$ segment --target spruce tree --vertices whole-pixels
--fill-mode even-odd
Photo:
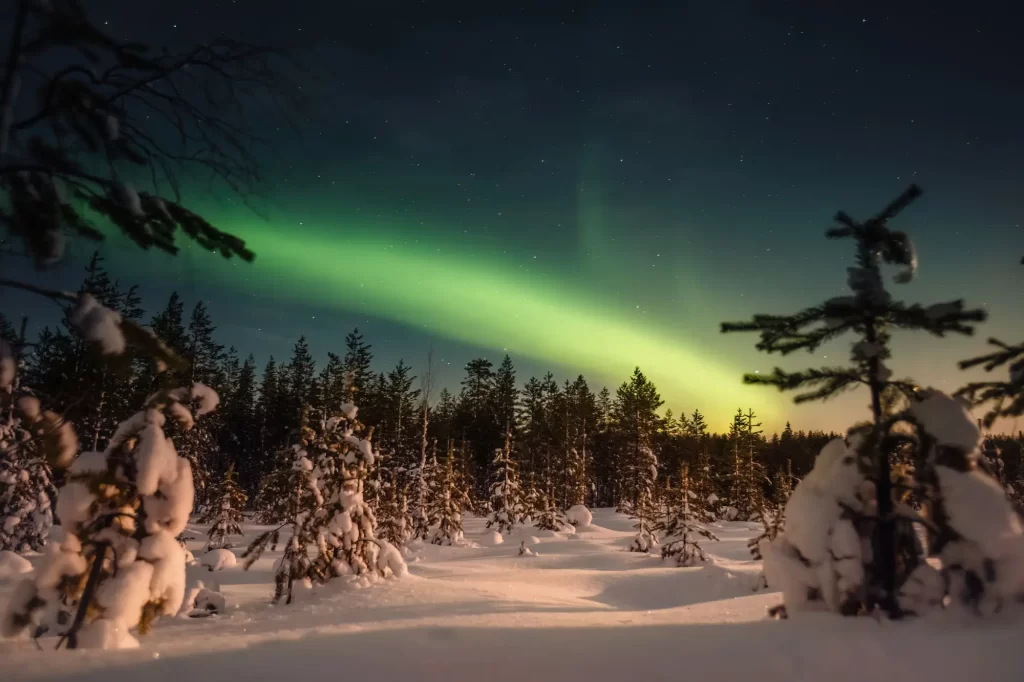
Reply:
[[[699,543],[699,538],[715,541],[719,540],[702,524],[707,522],[708,514],[699,498],[691,488],[688,467],[684,463],[680,470],[678,491],[668,490],[668,512],[665,518],[654,526],[656,531],[661,538],[661,555],[663,559],[674,558],[678,566],[688,566],[694,564],[695,560],[706,561],[706,553]]]
[[[409,473],[411,481],[410,509],[413,525],[412,537],[424,541],[428,538],[432,527],[437,524],[437,519],[433,515],[433,511],[436,507],[436,499],[438,494],[437,477],[436,438],[432,445],[432,453],[429,459],[425,444],[421,444],[420,461]]]
[[[3,630],[9,636],[32,624],[60,628],[69,647],[119,648],[138,645],[128,630],[145,634],[159,615],[175,615],[183,599],[185,587],[185,556],[176,538],[186,526],[192,506],[193,493],[189,461],[179,456],[162,429],[168,416],[186,425],[193,421],[190,403],[199,417],[217,407],[217,394],[200,383],[191,387],[159,392],[150,398],[143,411],[121,423],[105,451],[83,453],[73,463],[58,496],[57,514],[66,533],[59,546],[47,554],[39,571],[23,583],[9,607]],[[40,616],[65,612],[51,623],[39,623]]]
[[[453,442],[449,441],[447,452],[441,475],[439,476],[437,493],[431,515],[436,521],[436,526],[432,538],[432,544],[449,546],[462,539],[463,535],[463,514],[470,502],[467,492],[458,486],[459,482],[455,475],[454,463],[456,459]]]
[[[209,539],[207,549],[231,548],[231,544],[226,541],[229,536],[242,536],[241,524],[244,520],[243,510],[248,499],[246,494],[238,487],[234,464],[231,464],[220,479],[216,492],[209,509],[205,515],[199,519],[199,523],[211,523],[208,535]]]
[[[371,444],[372,428],[363,437],[364,426],[358,421],[356,408],[350,405],[344,414],[313,422],[308,408],[303,411],[298,443],[293,446],[295,461],[293,465],[296,502],[292,511],[291,535],[276,574],[274,602],[284,596],[287,604],[292,601],[295,580],[322,582],[341,576],[362,576],[373,578],[405,575],[406,567],[398,550],[389,542],[377,536],[376,516],[364,498],[365,484],[377,462],[377,454]],[[247,571],[281,530],[275,529],[262,534],[251,543],[243,555]],[[308,552],[316,546],[316,557],[310,561]]]
[[[32,426],[32,412],[37,409],[38,401],[29,389],[20,383],[18,371],[22,364],[24,340],[0,314],[0,420],[0,551],[24,552],[41,550],[46,543],[53,523],[52,502],[56,496],[49,465]]]
[[[759,350],[787,354],[800,350],[814,351],[823,344],[851,332],[859,339],[852,345],[850,365],[790,372],[777,368],[770,374],[748,374],[744,378],[745,383],[771,385],[783,390],[802,390],[795,402],[824,400],[862,384],[869,388],[872,422],[869,429],[861,433],[856,440],[859,472],[876,487],[877,510],[863,509],[867,522],[858,524],[859,530],[872,543],[874,560],[866,569],[863,604],[844,604],[847,613],[878,607],[893,617],[901,615],[896,596],[913,561],[898,567],[897,557],[916,556],[911,534],[903,531],[893,512],[894,504],[890,457],[895,442],[888,432],[890,425],[883,417],[882,395],[887,386],[894,385],[912,394],[915,388],[907,382],[894,382],[885,363],[890,357],[889,342],[892,328],[923,330],[940,337],[950,333],[971,334],[971,323],[985,319],[984,311],[965,309],[961,300],[924,307],[895,301],[885,289],[882,276],[882,265],[905,266],[895,279],[901,283],[911,281],[918,261],[908,235],[889,229],[888,222],[921,195],[921,190],[915,184],[874,217],[861,224],[840,211],[836,216],[837,226],[825,234],[831,239],[852,239],[855,244],[855,265],[847,269],[847,282],[852,295],[833,298],[792,315],[756,315],[751,322],[723,323],[722,332],[753,331],[760,333]]]
[[[971,382],[957,393],[965,396],[975,405],[991,404],[991,407],[984,417],[985,427],[991,427],[995,420],[1001,417],[1018,417],[1024,414],[1024,341],[1012,346],[995,338],[989,338],[988,343],[998,349],[991,353],[963,361],[958,364],[962,370],[982,365],[986,372],[1008,365],[1008,378],[1004,381]]]
[[[539,491],[537,497],[532,517],[534,521],[534,527],[539,530],[552,531],[560,531],[571,527],[564,515],[559,509],[556,503],[554,496],[545,491]]]
[[[658,464],[654,453],[647,445],[641,445],[639,451],[634,473],[635,501],[631,507],[631,518],[637,521],[634,527],[637,532],[629,551],[642,552],[650,552],[659,544],[656,526],[657,509],[655,495],[655,488]]]
[[[404,547],[412,537],[415,524],[409,508],[409,490],[407,485],[403,484],[405,477],[402,472],[392,470],[383,487],[378,515],[378,536],[400,549]]]
[[[226,453],[226,458],[231,465],[237,465],[239,484],[246,493],[258,489],[260,457],[260,426],[257,413],[257,385],[255,359],[250,354],[241,365],[234,387],[221,416],[222,427],[220,436],[221,450]]]
[[[523,522],[525,505],[518,471],[512,458],[511,434],[507,432],[504,447],[495,450],[491,468],[489,492],[489,517],[485,527],[490,528],[494,527],[499,533],[510,533],[516,524]]]
[[[660,421],[656,411],[662,405],[662,401],[655,387],[637,367],[629,381],[623,383],[618,389],[612,411],[619,451],[618,474],[621,480],[618,503],[620,508],[631,512],[639,510],[641,503],[649,505],[653,494],[654,484],[657,474],[657,458],[652,448],[654,435]],[[645,509],[641,511],[646,516],[651,510]]]

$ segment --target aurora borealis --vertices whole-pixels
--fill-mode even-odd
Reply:
[[[118,276],[141,283],[148,310],[159,308],[170,290],[207,300],[226,342],[264,362],[267,356],[286,357],[295,338],[305,333],[320,360],[357,324],[373,347],[381,370],[403,358],[419,370],[430,347],[443,360],[440,382],[457,389],[462,367],[471,357],[512,355],[522,380],[551,369],[560,381],[582,372],[593,386],[615,388],[637,364],[653,379],[673,412],[703,410],[718,429],[738,407],[754,407],[770,430],[790,419],[796,428],[841,428],[862,413],[863,395],[824,405],[792,407],[787,396],[741,385],[743,371],[769,371],[777,360],[754,352],[754,337],[718,334],[717,323],[763,312],[787,312],[842,292],[850,253],[822,236],[837,208],[864,218],[914,180],[927,192],[897,225],[915,237],[921,258],[920,280],[893,293],[914,302],[959,298],[988,307],[992,318],[976,339],[896,338],[895,371],[949,389],[964,382],[954,363],[979,349],[986,335],[1022,336],[1018,306],[1024,245],[1021,217],[1024,94],[1010,54],[1022,51],[1005,18],[969,5],[941,12],[920,3],[859,3],[848,8],[732,0],[628,9],[624,3],[427,4],[391,3],[355,8],[332,3],[298,3],[285,13],[277,2],[184,2],[133,8],[110,0],[93,11],[155,39],[197,41],[216,32],[303,46],[317,66],[307,73],[308,115],[296,133],[267,129],[266,186],[258,214],[195,180],[185,189],[219,226],[249,240],[258,258],[253,265],[223,261],[188,247],[176,260],[110,242],[108,256]],[[57,276],[74,283],[85,247]],[[831,362],[799,355],[782,363],[786,368]],[[928,8],[928,25],[919,24],[919,7]]]

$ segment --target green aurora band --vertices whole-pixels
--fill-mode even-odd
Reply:
[[[434,333],[438,336],[552,363],[617,383],[625,379],[637,364],[658,386],[667,405],[699,405],[714,427],[727,422],[739,405],[757,405],[767,421],[775,421],[779,407],[766,391],[741,384],[741,370],[723,365],[643,320],[631,319],[626,309],[566,281],[515,266],[495,255],[461,252],[447,244],[413,241],[378,228],[371,231],[343,230],[344,238],[305,228],[283,231],[257,219],[241,225],[237,220],[220,222],[223,227],[247,240],[258,257],[252,265],[234,261],[205,271],[232,288],[286,302],[304,302],[371,315]]]

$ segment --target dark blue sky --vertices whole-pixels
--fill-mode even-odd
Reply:
[[[1024,334],[1019,315],[1024,126],[1023,49],[1011,3],[836,2],[526,3],[370,3],[226,1],[129,3],[108,0],[86,3],[115,35],[186,44],[216,35],[300,47],[300,61],[312,67],[293,77],[307,99],[298,134],[268,126],[268,183],[261,204],[275,230],[315,230],[344,239],[364,232],[479,253],[489,264],[565,281],[622,305],[616,320],[639,310],[637,323],[677,334],[681,347],[707,349],[736,372],[772,364],[752,351],[753,338],[718,336],[717,320],[793,310],[843,288],[846,246],[826,243],[821,236],[837,208],[864,217],[914,181],[927,193],[898,223],[916,238],[922,261],[921,279],[900,294],[924,302],[961,296],[992,311],[988,333]],[[414,325],[394,311],[374,311],[347,301],[286,305],[213,284],[208,274],[222,264],[189,251],[173,262],[114,243],[110,260],[126,279],[141,279],[149,308],[158,308],[174,286],[188,299],[207,298],[227,342],[259,358],[287,356],[294,337],[307,332],[319,354],[338,347],[345,332],[358,323],[380,352],[382,366],[403,357],[417,365],[431,343],[453,364],[444,379],[457,382],[457,368],[475,354],[501,355],[502,348]],[[960,382],[953,363],[981,342],[897,341],[897,368],[949,388]],[[522,373],[577,371],[571,353],[516,356]],[[258,219],[232,203],[197,192],[195,200],[232,225]],[[700,406],[700,390],[674,392],[674,411]],[[802,408],[793,421],[809,427],[835,413]],[[75,282],[79,261],[52,276]],[[593,383],[615,383],[625,377],[599,376]]]

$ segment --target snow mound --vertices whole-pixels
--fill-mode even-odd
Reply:
[[[910,412],[920,423],[928,434],[937,440],[940,445],[956,447],[966,452],[972,452],[977,446],[980,439],[980,428],[967,412],[963,401],[933,390],[925,399],[916,403],[910,408]]]
[[[201,565],[206,567],[211,571],[218,571],[236,566],[237,559],[234,553],[226,549],[215,549],[203,555],[201,559]]]
[[[540,543],[540,539],[536,536],[532,536],[527,537],[523,542],[527,545],[536,545]]]
[[[7,578],[14,578],[32,571],[32,566],[30,562],[23,557],[11,551],[0,551],[0,579]]]
[[[569,523],[578,528],[592,526],[593,516],[589,509],[583,505],[575,505],[566,510],[566,519]]]
[[[496,531],[490,531],[483,534],[480,539],[480,545],[487,547],[491,547],[503,544],[504,540],[502,534]]]

